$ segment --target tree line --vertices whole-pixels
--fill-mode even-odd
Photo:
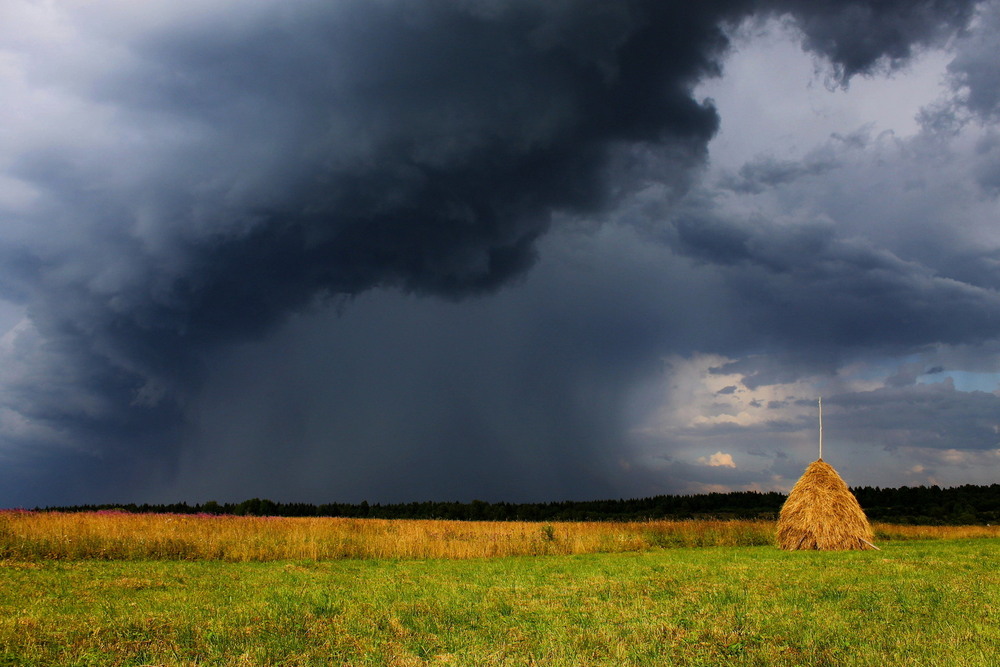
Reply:
[[[514,521],[625,521],[655,519],[775,519],[787,495],[776,492],[743,491],[689,495],[663,495],[633,499],[520,503],[474,501],[464,502],[356,503],[285,503],[255,498],[236,503],[207,502],[200,504],[177,503],[168,504],[87,505],[35,508],[39,511],[119,511],[131,513],[160,513],[257,516]],[[987,486],[969,485],[947,488],[919,486],[894,488],[858,487],[852,490],[870,520],[904,524],[949,525],[992,524],[1000,522],[1000,483]]]

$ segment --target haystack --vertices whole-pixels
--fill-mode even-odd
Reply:
[[[834,468],[820,458],[808,466],[804,473],[791,491],[781,510],[777,527],[777,541],[779,548],[787,550],[857,550],[878,549],[872,543],[873,535],[870,525],[856,498]]]

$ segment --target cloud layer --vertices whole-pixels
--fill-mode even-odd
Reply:
[[[344,493],[526,497],[642,492],[665,485],[629,433],[658,433],[661,460],[675,459],[684,447],[668,437],[678,426],[638,427],[661,413],[657,358],[715,355],[741,392],[837,373],[856,359],[988,347],[997,340],[1000,240],[994,228],[1000,169],[995,71],[988,56],[997,41],[997,5],[964,2],[832,3],[766,2],[580,2],[143,3],[8,3],[0,19],[0,83],[8,103],[0,115],[0,254],[0,294],[20,322],[2,338],[0,454],[11,463],[11,503],[45,502],[31,487],[50,484],[53,503],[100,493],[296,494],[318,500],[333,485]],[[761,155],[731,170],[709,166],[711,140],[725,124],[725,110],[697,94],[698,85],[723,73],[734,35],[781,19],[837,86],[903,69],[922,50],[950,44],[950,90],[924,111],[922,132],[905,138],[853,128],[794,156]],[[706,484],[746,484],[733,459],[710,467],[734,477]],[[689,465],[720,450],[721,443],[690,455]],[[859,438],[892,430],[872,420]]]

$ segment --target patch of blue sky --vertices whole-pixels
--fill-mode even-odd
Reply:
[[[957,390],[968,392],[972,391],[995,392],[1000,390],[1000,373],[992,372],[981,372],[950,370],[946,370],[937,373],[921,376],[916,382],[923,384],[940,383],[946,378],[951,378]]]

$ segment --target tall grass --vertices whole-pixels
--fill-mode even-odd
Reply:
[[[956,526],[904,525],[877,523],[872,525],[876,540],[910,540],[933,539],[962,539],[992,537],[1000,537],[1000,526],[980,525]]]
[[[114,512],[76,513],[0,511],[0,559],[26,560],[71,559],[139,560],[143,559],[247,561],[365,559],[483,558],[526,555],[643,551],[656,548],[712,546],[749,546],[773,544],[775,527],[772,521],[656,521],[621,523],[561,522],[543,524],[526,522],[477,522],[324,518],[295,518],[146,514]],[[931,527],[875,525],[877,540],[1000,536],[1000,527]]]
[[[27,559],[201,559],[235,561],[262,561],[296,559],[391,558],[395,559],[452,558],[456,559],[528,555],[635,551],[667,546],[732,546],[770,543],[773,527],[770,522],[688,521],[684,522],[598,523],[460,522],[456,521],[158,515],[105,512],[87,513],[1,512],[0,517],[0,558]]]

